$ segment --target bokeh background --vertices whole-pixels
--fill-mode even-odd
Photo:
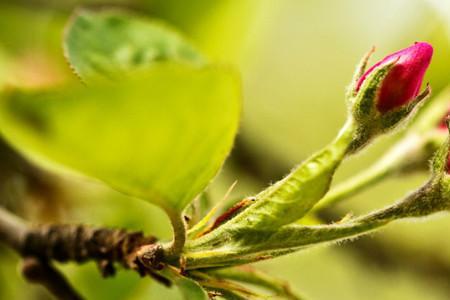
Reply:
[[[450,2],[446,0],[238,0],[124,0],[118,1],[32,0],[1,0],[0,5],[0,80],[7,80],[30,86],[50,85],[73,77],[63,55],[61,44],[64,25],[76,6],[119,6],[173,24],[212,60],[236,66],[241,72],[244,94],[244,112],[239,135],[232,153],[222,171],[209,188],[213,200],[221,199],[230,185],[239,180],[231,198],[253,194],[285,174],[296,164],[332,138],[345,120],[344,90],[360,57],[372,46],[378,47],[374,60],[419,40],[431,42],[436,50],[427,78],[436,94],[450,82]],[[328,299],[367,300],[377,299],[439,300],[450,299],[450,214],[433,217],[421,222],[404,222],[391,225],[382,231],[349,243],[312,249],[258,264],[258,267],[290,282],[294,289],[314,300]],[[36,223],[58,221],[73,223],[82,222],[94,225],[123,227],[140,230],[165,238],[171,235],[169,222],[160,209],[147,203],[122,196],[104,187],[80,178],[62,178],[33,167],[0,141],[0,204]],[[164,288],[131,272],[121,272],[113,279],[102,279],[93,263],[80,266],[71,264],[59,266],[78,289],[88,299],[181,299],[177,291]],[[349,212],[360,214],[392,202],[423,182],[428,176],[424,173],[391,179],[326,211],[323,215],[324,221],[339,218]],[[19,258],[0,244],[0,299],[51,299],[44,289],[25,283],[18,271]],[[336,183],[362,170],[381,155],[396,139],[395,134],[381,139],[366,152],[345,162],[336,177]]]

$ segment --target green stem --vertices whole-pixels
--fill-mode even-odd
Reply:
[[[416,134],[410,134],[392,147],[384,156],[371,166],[365,170],[332,188],[328,193],[312,210],[317,211],[326,208],[342,201],[376,184],[385,179],[395,175],[405,170],[415,169],[419,165],[424,165],[429,158],[423,149],[426,139]]]
[[[168,212],[169,217],[172,225],[173,231],[173,238],[172,242],[164,247],[165,256],[168,261],[173,261],[178,260],[183,250],[184,246],[186,242],[186,225],[184,220],[181,214],[172,212]]]

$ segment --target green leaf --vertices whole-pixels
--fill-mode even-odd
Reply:
[[[227,240],[222,237],[245,231],[246,229],[267,230],[265,229],[273,230],[284,225],[292,223],[296,221],[308,213],[313,207],[327,192],[336,169],[340,164],[346,155],[352,140],[354,133],[355,126],[351,119],[344,126],[334,141],[304,161],[287,176],[261,192],[255,196],[254,203],[250,205],[241,212],[226,223],[207,234],[189,242],[189,246],[213,243],[217,245],[217,240]]]
[[[21,151],[50,166],[58,165],[101,180],[118,190],[133,196],[145,199],[161,206],[168,211],[181,211],[195,196],[201,192],[218,171],[231,148],[238,126],[240,111],[240,89],[235,74],[229,70],[217,67],[196,68],[184,65],[160,63],[146,71],[119,82],[100,82],[89,87],[78,85],[43,91],[27,91],[13,90],[3,94],[0,100],[0,129],[3,135]]]
[[[141,17],[116,10],[89,11],[80,9],[73,17],[66,30],[65,43],[65,52],[69,62],[77,74],[83,79],[88,81],[93,78],[100,77],[114,78],[123,75],[131,70],[142,69],[158,61],[172,61],[193,64],[199,66],[204,64],[205,60],[194,47],[189,44],[179,33],[162,22],[154,21]]]

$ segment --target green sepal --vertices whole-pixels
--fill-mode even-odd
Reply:
[[[406,105],[402,106],[398,109],[395,109],[386,113],[380,118],[381,128],[382,132],[386,132],[390,130],[396,126],[399,122],[407,118],[411,117],[412,111],[418,107],[418,105],[422,103],[431,93],[431,87],[427,84],[426,88],[415,98]]]
[[[356,90],[357,83],[360,78],[362,77],[366,70],[370,59],[375,50],[375,47],[372,47],[363,57],[360,61],[355,69],[351,83],[348,87],[347,90],[346,95],[346,99],[352,99],[352,97],[356,96],[357,91]]]
[[[381,116],[376,107],[377,94],[383,81],[396,62],[391,62],[391,63],[375,68],[367,77],[362,84],[358,92],[354,95],[347,99],[349,106],[350,113],[354,119],[357,127],[355,137],[351,147],[351,152],[356,152],[362,148],[373,139],[376,135],[381,134],[379,120]]]
[[[357,122],[362,123],[368,122],[368,118],[374,118],[377,111],[376,106],[377,94],[382,83],[388,74],[390,70],[395,66],[396,61],[391,62],[375,68],[372,72],[371,71],[363,82],[359,89],[348,101],[350,104],[350,109],[352,114]]]

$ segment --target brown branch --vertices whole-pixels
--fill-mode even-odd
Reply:
[[[29,281],[42,284],[59,299],[81,299],[61,274],[51,266],[50,261],[66,262],[70,261],[80,263],[87,261],[96,261],[103,277],[113,276],[115,272],[114,264],[118,263],[128,269],[134,270],[142,276],[150,276],[166,286],[170,286],[171,282],[157,273],[164,265],[162,264],[164,257],[162,247],[153,236],[144,236],[142,232],[128,232],[122,229],[94,228],[84,225],[45,225],[37,227],[29,227],[25,221],[10,213],[0,207],[0,240],[20,254],[25,260],[23,274]]]
[[[142,246],[155,245],[156,239],[153,237],[146,237],[140,232],[128,232],[122,229],[94,228],[84,225],[75,225],[51,224],[28,229],[21,244],[20,252],[24,256],[34,256],[49,260],[53,260],[61,262],[74,261],[72,262],[82,263],[89,260],[93,260],[98,263],[104,277],[115,275],[113,263],[119,263],[126,268],[137,270],[143,275],[140,271],[140,262],[137,254]],[[156,268],[157,261],[151,262],[150,266]],[[152,252],[160,252],[156,247]],[[144,262],[148,265],[149,259]]]
[[[48,263],[38,258],[32,257],[24,258],[24,263],[22,269],[22,274],[29,282],[38,283],[42,285],[58,299],[78,300],[82,298],[70,285],[63,275]],[[0,242],[4,243],[22,255],[23,249],[23,243],[26,239],[27,233],[27,224],[21,219],[8,212],[2,208],[0,208]]]

